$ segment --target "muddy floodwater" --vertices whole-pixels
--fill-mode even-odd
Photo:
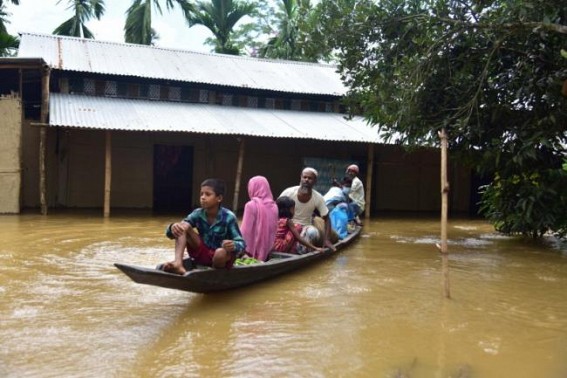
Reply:
[[[441,260],[435,245],[440,235],[438,218],[379,216],[365,223],[362,238],[336,256],[303,270],[249,287],[222,293],[202,295],[136,284],[112,266],[117,261],[152,267],[173,257],[173,243],[162,235],[166,225],[185,216],[157,216],[146,213],[114,214],[106,220],[97,212],[38,214],[0,217],[0,377],[475,377],[554,378],[567,377],[567,246],[549,238],[535,244],[499,235],[483,220],[450,219],[449,236],[451,300],[443,298]]]

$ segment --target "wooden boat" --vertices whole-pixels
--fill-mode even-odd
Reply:
[[[169,273],[159,269],[159,266],[155,268],[149,268],[119,263],[113,264],[120,270],[137,283],[199,293],[207,293],[232,289],[273,278],[278,276],[309,265],[314,262],[329,258],[342,250],[356,239],[361,231],[361,227],[357,227],[347,237],[335,244],[335,251],[328,248],[323,252],[311,252],[301,255],[278,252],[271,252],[268,261],[249,265],[236,265],[230,269],[215,269],[204,266],[198,266],[190,270],[184,275]]]

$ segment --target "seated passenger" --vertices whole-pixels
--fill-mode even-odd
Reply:
[[[349,203],[349,194],[352,181],[351,177],[346,176],[339,182],[334,179],[331,187],[324,196],[325,203],[330,212],[334,209],[337,204],[342,203]]]
[[[250,256],[261,261],[265,261],[273,244],[277,225],[278,215],[278,209],[274,200],[272,194],[268,180],[263,176],[253,176],[248,183],[248,192],[250,200],[245,204],[242,222],[240,228],[243,238],[246,244],[246,253]]]
[[[359,167],[353,164],[347,167],[346,172],[347,176],[352,177],[352,183],[351,190],[349,194],[349,210],[351,214],[348,221],[353,220],[359,227],[362,223],[359,217],[365,210],[365,196],[364,187],[361,180],[358,177],[359,171]]]
[[[322,195],[313,188],[317,181],[318,172],[313,168],[307,167],[301,172],[300,181],[300,185],[287,188],[281,193],[280,197],[287,196],[291,198],[295,201],[296,207],[293,217],[294,222],[300,224],[304,227],[305,237],[314,245],[321,247],[327,247],[334,251],[336,250],[329,238],[331,233],[330,223],[328,219],[328,209]],[[313,227],[313,214],[317,209],[323,221],[324,226],[320,229]]]
[[[217,179],[207,179],[201,183],[200,199],[201,207],[196,209],[180,222],[170,224],[166,230],[167,237],[175,240],[174,260],[163,264],[162,269],[167,272],[183,275],[187,272],[183,262],[186,249],[191,258],[198,264],[206,265],[215,268],[231,268],[238,253],[244,250],[246,246],[240,230],[234,213],[221,205],[225,192],[225,184],[223,180]]]
[[[313,250],[320,252],[324,252],[324,249],[315,246],[303,237],[301,234],[304,229],[301,224],[295,224],[292,219],[295,211],[295,201],[289,197],[284,196],[279,198],[275,201],[278,207],[279,217],[274,244],[272,250],[280,252],[295,253],[303,254]]]
[[[344,239],[348,235],[349,227],[348,229],[349,219],[349,212],[348,205],[344,202],[340,202],[342,203],[337,204],[335,208],[331,211],[329,215],[332,229],[337,233],[339,239]]]

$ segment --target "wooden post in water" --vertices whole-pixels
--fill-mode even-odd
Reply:
[[[239,192],[240,192],[240,184],[242,172],[243,159],[244,155],[245,147],[245,143],[244,139],[239,138],[239,152],[237,166],[235,182],[235,188],[233,200],[233,210],[235,213],[237,212]]]
[[[47,131],[46,129],[48,121],[49,107],[49,98],[50,68],[44,68],[42,74],[42,91],[41,98],[40,121],[42,125],[40,129],[39,152],[39,189],[41,213],[43,215],[47,215],[48,210],[47,201],[47,185],[46,161],[47,139]]]
[[[365,203],[365,217],[368,221],[370,217],[371,201],[372,181],[373,174],[374,152],[374,144],[368,144],[367,168],[366,182]]]
[[[104,189],[104,217],[109,217],[110,213],[110,208],[111,186],[112,165],[111,144],[111,131],[107,129],[105,136],[105,174]]]
[[[448,139],[445,128],[444,128],[438,133],[441,141],[441,197],[441,244],[437,246],[440,250],[442,261],[442,269],[444,294],[446,298],[450,298],[449,271],[447,236],[448,201],[449,185],[447,177],[447,161]]]

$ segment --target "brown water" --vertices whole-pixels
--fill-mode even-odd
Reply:
[[[115,261],[150,266],[172,258],[172,243],[163,236],[164,226],[177,218],[143,214],[117,215],[106,221],[97,213],[79,214],[0,216],[0,377],[412,377],[567,377],[567,248],[550,239],[538,244],[526,244],[516,239],[499,236],[483,221],[449,220],[451,300],[443,298],[440,257],[434,244],[438,241],[439,219],[377,218],[366,224],[362,238],[337,256],[302,271],[237,291],[204,295],[135,284],[112,266]]]

